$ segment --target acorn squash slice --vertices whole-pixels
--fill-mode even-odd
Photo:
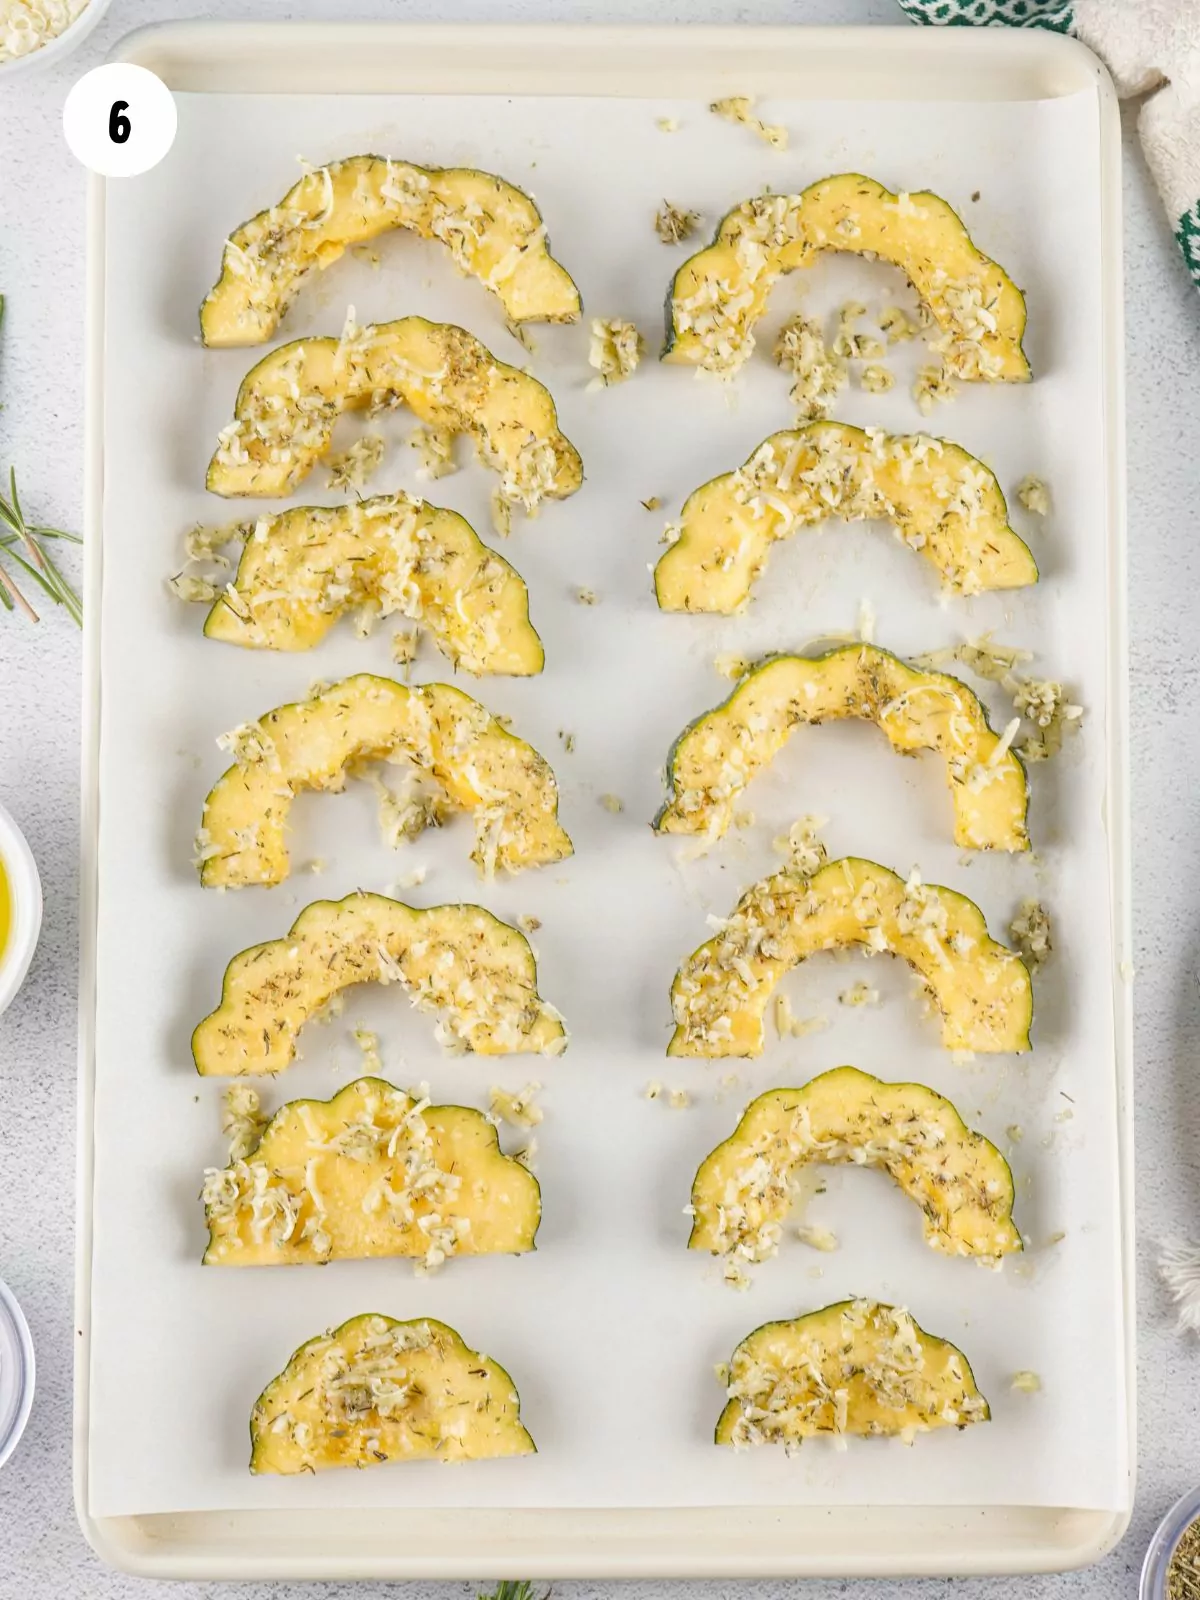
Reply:
[[[853,173],[827,177],[795,195],[764,194],[742,202],[721,220],[713,243],[683,263],[674,278],[667,305],[668,332],[662,359],[730,375],[744,363],[754,347],[754,327],[766,308],[769,292],[780,275],[811,264],[821,252],[828,250],[870,255],[899,267],[912,283],[937,334],[933,342],[949,371],[967,381],[1024,382],[1032,376],[1022,346],[1026,320],[1025,298],[1006,272],[976,248],[957,213],[943,200],[930,192],[894,194],[872,179]]]
[[[925,1240],[938,1253],[975,1258],[990,1265],[1023,1246],[1012,1218],[1014,1187],[1011,1170],[996,1146],[968,1128],[950,1101],[922,1084],[885,1082],[848,1065],[819,1075],[800,1088],[780,1088],[760,1095],[749,1104],[735,1131],[703,1161],[693,1182],[691,1248],[754,1263],[775,1256],[790,1207],[798,1172],[808,1163],[865,1165],[883,1169],[922,1210]]]
[[[724,836],[743,790],[774,757],[797,726],[853,717],[875,722],[900,754],[932,749],[943,756],[954,806],[956,843],[966,849],[1028,850],[1026,777],[1020,761],[990,727],[979,700],[965,684],[950,675],[913,668],[886,650],[864,644],[845,646],[816,657],[783,655],[769,659],[750,672],[723,704],[692,723],[673,747],[667,770],[670,799],[655,821],[658,832]]]
[[[849,857],[828,863],[808,878],[787,870],[763,879],[748,890],[718,932],[687,959],[671,986],[675,1028],[668,1055],[710,1058],[759,1056],[764,1044],[764,1018],[772,993],[783,973],[819,951],[854,947],[903,957],[921,978],[942,1019],[942,1045],[950,1051],[1028,1052],[1032,1009],[1031,976],[1018,955],[989,937],[983,915],[972,901],[948,888],[921,884],[915,872],[907,882],[888,869],[865,859]]]
[[[216,348],[259,344],[272,337],[305,278],[332,265],[350,248],[398,227],[444,243],[461,272],[476,278],[499,297],[509,322],[572,322],[580,315],[580,297],[572,278],[551,255],[540,213],[530,196],[497,176],[468,168],[431,168],[374,155],[359,155],[307,172],[278,203],[237,228],[225,244],[220,277],[200,307],[202,343]]]
[[[309,699],[280,707],[224,736],[239,758],[208,793],[198,840],[201,883],[206,887],[274,886],[288,877],[290,867],[286,836],[291,801],[300,790],[341,790],[349,773],[369,762],[405,758],[445,796],[445,809],[471,812],[477,837],[471,855],[483,875],[492,876],[497,867],[512,872],[561,860],[573,853],[571,842],[557,820],[557,783],[549,764],[528,744],[505,730],[477,701],[444,683],[415,688],[373,674],[359,674],[327,687]]]
[[[430,1269],[457,1255],[531,1252],[540,1219],[540,1190],[537,1180],[520,1162],[501,1153],[496,1128],[480,1111],[456,1105],[433,1106],[378,1079],[364,1078],[345,1087],[329,1101],[299,1100],[282,1107],[263,1131],[259,1145],[242,1160],[206,1173],[203,1194],[210,1235],[204,1264],[239,1266],[272,1266],[384,1257],[407,1257]]]
[[[794,1449],[813,1436],[898,1436],[910,1443],[917,1434],[944,1427],[962,1428],[991,1419],[988,1404],[979,1392],[968,1360],[955,1345],[925,1332],[906,1311],[868,1299],[845,1300],[790,1320],[773,1321],[758,1328],[737,1346],[729,1364],[726,1405],[716,1426],[715,1443],[741,1449],[763,1444],[780,1444]]]
[[[357,892],[339,901],[317,901],[304,908],[286,936],[245,949],[231,960],[225,972],[220,1006],[198,1024],[192,1035],[193,1058],[201,1076],[279,1073],[293,1062],[300,1028],[346,988],[362,982],[401,983],[414,1007],[439,1014],[438,1038],[482,1055],[561,1054],[568,1038],[560,1016],[536,991],[536,961],[525,935],[474,904],[448,904],[421,910],[373,893]]]
[[[935,567],[947,591],[963,595],[1036,584],[1039,572],[1030,550],[1007,523],[1007,505],[993,473],[960,446],[922,434],[893,436],[825,420],[778,433],[764,441],[741,468],[710,480],[687,497],[671,543],[654,570],[655,594],[662,610],[735,614],[746,602],[774,541],[837,516],[842,520],[889,519],[899,539]]]
[[[371,1313],[356,1316],[300,1347],[257,1399],[250,1418],[252,1474],[294,1474],[338,1467],[372,1467],[390,1462],[432,1459],[445,1463],[525,1455],[537,1450],[521,1421],[519,1396],[507,1371],[489,1357],[468,1348],[456,1331],[434,1318],[403,1321]]]
[[[284,496],[301,482],[329,447],[335,422],[343,411],[405,402],[422,421],[453,433],[471,433],[482,461],[501,474],[500,493],[509,501],[535,512],[543,499],[568,497],[582,485],[582,466],[577,451],[559,430],[551,393],[535,378],[498,360],[466,330],[414,316],[379,325],[348,329],[342,338],[316,337],[279,346],[249,371],[238,390],[233,421],[222,430],[207,473],[207,488],[222,496]]]
[[[246,541],[235,578],[211,608],[204,629],[206,637],[250,648],[301,652],[319,643],[346,611],[371,606],[381,618],[397,613],[426,626],[442,654],[469,673],[523,676],[540,673],[544,664],[544,648],[529,619],[527,586],[510,564],[483,544],[463,516],[398,492],[331,508],[308,506],[257,519]]]

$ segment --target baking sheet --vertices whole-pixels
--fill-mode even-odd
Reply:
[[[92,1514],[317,1505],[1038,1504],[1120,1508],[1127,1500],[1104,771],[1106,583],[1100,401],[1098,181],[1094,97],[975,107],[770,103],[793,137],[782,156],[688,102],[181,97],[179,141],[161,169],[109,191],[100,879],[90,1492]],[[194,310],[216,269],[221,234],[284,191],[300,154],[317,161],[367,148],[490,167],[533,189],[591,315],[631,315],[656,343],[664,288],[682,253],[663,249],[649,223],[664,195],[715,218],[741,195],[857,166],[895,187],[931,186],[961,206],[978,238],[1030,292],[1033,387],[962,393],[930,423],[988,460],[1007,489],[1030,470],[1050,478],[1058,511],[1029,533],[1045,577],[1038,594],[939,604],[924,567],[878,529],[835,526],[778,548],[749,612],[732,620],[661,616],[647,586],[661,520],[638,503],[657,493],[670,514],[698,481],[735,465],[790,416],[784,379],[765,358],[775,324],[802,299],[797,279],[777,288],[758,357],[732,393],[651,361],[623,388],[587,394],[586,328],[536,329],[525,357],[481,286],[454,278],[440,248],[399,235],[381,243],[379,267],[345,261],[303,294],[281,335],[339,330],[350,302],[362,320],[417,312],[464,322],[502,358],[532,361],[588,467],[584,492],[517,530],[504,551],[526,578],[549,664],[542,680],[463,682],[553,761],[578,855],[560,867],[483,887],[473,877],[465,821],[392,856],[380,846],[366,790],[297,802],[294,859],[328,858],[328,870],[263,893],[201,895],[186,863],[205,791],[223,766],[214,735],[328,677],[387,668],[389,628],[364,643],[345,625],[306,658],[221,650],[163,589],[187,525],[239,513],[200,488],[211,441],[255,352],[200,352]],[[221,1160],[219,1085],[194,1078],[186,1043],[192,1024],[215,1003],[224,962],[247,942],[279,934],[309,898],[390,886],[419,862],[431,870],[414,903],[477,897],[502,916],[538,915],[541,991],[564,1010],[574,1038],[559,1062],[443,1060],[427,1024],[383,990],[352,995],[342,1022],[305,1034],[303,1062],[266,1090],[269,1101],[335,1091],[361,1067],[349,1028],[376,1026],[393,1081],[430,1080],[436,1098],[485,1104],[488,1084],[546,1083],[538,1160],[545,1214],[535,1257],[460,1262],[429,1280],[402,1264],[339,1264],[324,1272],[201,1272],[200,1169]],[[710,665],[715,652],[796,648],[853,626],[863,599],[878,613],[877,642],[910,653],[997,626],[1079,691],[1088,726],[1063,761],[1033,771],[1034,862],[958,859],[938,762],[900,763],[862,726],[802,730],[749,797],[757,821],[698,862],[649,833],[666,747],[685,722],[729,690]],[[777,862],[769,843],[798,813],[826,811],[830,853],[862,853],[973,894],[999,932],[1024,893],[1039,892],[1055,913],[1059,959],[1040,979],[1033,1057],[954,1064],[940,1050],[899,963],[810,961],[784,985],[799,1015],[828,1015],[831,1027],[740,1064],[666,1063],[671,973],[743,887]],[[808,1216],[835,1228],[842,1248],[821,1256],[792,1239],[743,1296],[722,1287],[715,1264],[683,1250],[690,1176],[750,1095],[841,1063],[932,1083],[1003,1147],[1014,1123],[1020,1221],[1034,1248],[999,1274],[932,1256],[921,1244],[910,1205],[877,1174],[835,1172]],[[273,1481],[247,1477],[245,1420],[257,1391],[305,1336],[363,1309],[442,1317],[512,1370],[541,1453],[536,1460]],[[919,1441],[921,1472],[896,1443],[733,1457],[708,1443],[722,1396],[710,1370],[752,1326],[853,1293],[892,1298],[965,1349],[996,1415],[991,1427]],[[905,300],[894,272],[839,257],[806,274],[805,302]],[[837,416],[900,430],[919,425],[905,384],[920,349],[894,360],[905,381],[883,398],[848,391]],[[492,476],[473,464],[427,491],[487,529]],[[399,442],[370,489],[415,488],[414,459]],[[879,1010],[849,1011],[835,997],[862,975],[884,994]],[[690,1088],[693,1106],[677,1113],[641,1097],[648,1080]],[[1032,1399],[1008,1389],[1015,1369],[1036,1369],[1044,1389]],[[445,676],[429,645],[413,679]],[[301,499],[332,500],[314,473]]]

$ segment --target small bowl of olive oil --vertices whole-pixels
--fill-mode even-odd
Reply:
[[[24,837],[11,814],[0,804],[0,1013],[5,1010],[17,993],[26,975],[38,941],[42,915],[41,885],[34,858]]]

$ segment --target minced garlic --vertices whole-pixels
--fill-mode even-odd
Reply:
[[[229,1160],[231,1164],[245,1160],[258,1145],[263,1131],[271,1119],[261,1111],[260,1099],[256,1090],[245,1083],[234,1083],[225,1090],[222,1102],[221,1132],[229,1138]]]
[[[600,795],[600,803],[606,811],[612,814],[618,814],[624,811],[624,803],[617,795],[609,793]]]
[[[378,1035],[372,1031],[359,1027],[352,1030],[352,1035],[362,1054],[362,1067],[364,1072],[370,1075],[377,1075],[382,1072],[382,1061],[380,1053]]]
[[[1018,748],[1018,753],[1028,760],[1046,760],[1058,753],[1068,732],[1079,729],[1084,707],[1067,701],[1062,684],[1051,680],[1020,679],[1017,683],[1013,698],[1014,709],[1038,729],[1038,733],[1024,740]]]
[[[682,1088],[676,1088],[668,1091],[667,1098],[667,1103],[670,1109],[684,1109],[690,1107],[691,1101],[688,1091]]]
[[[664,1094],[664,1087],[659,1081],[653,1081],[646,1085],[644,1092],[644,1097],[649,1100],[653,1101],[658,1099]]]
[[[907,341],[915,337],[920,332],[920,324],[898,306],[886,306],[877,319],[878,325],[889,344]]]
[[[416,659],[419,643],[419,631],[414,629],[396,631],[392,638],[392,660],[401,665],[410,665]]]
[[[818,1224],[806,1224],[802,1223],[796,1226],[797,1239],[813,1248],[826,1253],[838,1250],[840,1246],[838,1238],[832,1231]]]
[[[493,1085],[489,1092],[490,1112],[508,1125],[528,1129],[541,1124],[544,1119],[544,1111],[534,1102],[543,1085],[537,1081],[526,1084],[518,1093],[510,1093],[501,1087]]]
[[[753,662],[749,659],[733,652],[718,654],[713,661],[714,669],[724,677],[732,681],[738,681],[747,675],[753,667]]]
[[[211,604],[221,591],[212,581],[182,571],[167,580],[168,587],[177,598],[188,603],[200,603]]]
[[[929,415],[937,404],[953,400],[957,393],[957,385],[953,382],[944,366],[923,365],[919,369],[912,391],[922,415]]]
[[[329,470],[326,486],[332,489],[358,489],[364,486],[382,462],[385,451],[385,443],[381,435],[367,434],[355,441],[343,452],[329,459],[327,463]]]
[[[780,993],[775,996],[773,1004],[773,1018],[779,1038],[798,1038],[824,1029],[829,1026],[829,1020],[825,1015],[802,1019],[794,1016],[790,1003],[786,995]]]
[[[673,133],[679,129],[680,124],[677,118],[671,117],[660,117],[656,119],[656,127],[661,131],[665,133]]]
[[[860,602],[858,611],[857,628],[858,638],[866,643],[871,643],[874,639],[877,620],[877,615],[874,607],[869,599],[863,598]]]
[[[1006,1135],[1011,1143],[1018,1144],[1024,1139],[1024,1128],[1019,1124],[1011,1124],[1006,1127]]]
[[[457,471],[457,465],[454,455],[455,434],[450,429],[422,423],[415,428],[409,438],[409,445],[419,453],[418,477],[425,480],[437,479]]]
[[[700,215],[696,211],[679,208],[664,199],[662,208],[657,212],[654,221],[655,230],[660,241],[667,245],[674,245],[684,241],[693,235],[700,220]]]
[[[788,149],[788,131],[783,126],[766,124],[752,114],[756,101],[756,96],[728,96],[711,103],[710,111],[721,118],[746,127],[775,149],[782,151]]]
[[[1051,508],[1048,488],[1042,480],[1032,475],[1028,475],[1017,485],[1016,496],[1021,505],[1030,513],[1045,517],[1049,515]]]
[[[826,817],[810,814],[798,818],[792,825],[787,835],[778,837],[774,842],[774,848],[787,858],[789,868],[802,877],[811,877],[828,859],[827,849],[818,836],[820,829],[829,821]]]
[[[789,396],[802,419],[811,420],[826,415],[833,405],[837,394],[846,386],[848,370],[844,360],[825,346],[818,323],[797,314],[783,324],[775,342],[774,357],[777,365],[792,374],[794,381]]]
[[[589,388],[605,387],[625,380],[638,368],[644,348],[643,337],[633,323],[619,318],[601,319],[592,319],[588,361],[600,376],[590,384]]]
[[[659,509],[662,503],[660,497],[653,495],[640,501],[645,510],[652,511]]]
[[[847,361],[852,360],[877,361],[886,354],[886,348],[880,340],[872,335],[859,333],[856,328],[857,321],[866,314],[866,307],[861,302],[848,301],[839,308],[839,324],[833,347],[834,354]]]
[[[326,871],[327,863],[324,858],[311,858],[305,865],[304,870],[314,875],[318,875]]]
[[[882,365],[873,363],[863,367],[859,376],[860,387],[867,392],[877,394],[889,391],[894,385],[894,376],[890,369]]]
[[[532,934],[538,931],[542,926],[542,922],[539,917],[529,914],[522,914],[517,917],[518,926],[527,934]]]
[[[1040,903],[1033,899],[1026,899],[1021,902],[1018,913],[1009,926],[1010,935],[1031,974],[1044,965],[1052,951],[1050,916]]]
[[[880,995],[879,991],[871,987],[864,981],[860,980],[839,995],[839,1003],[849,1007],[874,1006],[880,1004]]]
[[[578,603],[587,606],[595,606],[598,602],[598,596],[595,591],[585,587],[577,589],[575,597]]]
[[[1028,1370],[1021,1370],[1014,1374],[1010,1387],[1015,1391],[1028,1394],[1032,1394],[1040,1391],[1042,1387],[1040,1378],[1035,1372]]]

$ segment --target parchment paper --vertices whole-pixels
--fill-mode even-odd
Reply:
[[[1094,99],[964,105],[770,103],[761,109],[792,133],[783,155],[692,103],[599,100],[181,97],[178,142],[156,172],[108,185],[101,825],[90,1480],[92,1514],[347,1505],[582,1506],[881,1503],[1123,1505],[1128,1495],[1118,1246],[1111,920],[1105,816],[1106,561],[1099,329],[1099,179]],[[297,154],[315,162],[366,150],[493,169],[533,191],[591,315],[633,317],[648,337],[649,358],[627,385],[588,394],[587,325],[534,330],[524,353],[482,286],[456,277],[442,248],[401,233],[379,242],[380,265],[346,259],[304,292],[279,335],[339,332],[350,303],[362,321],[417,313],[458,321],[548,383],[587,467],[584,491],[518,527],[503,550],[527,579],[548,665],[538,680],[460,680],[553,762],[577,855],[562,866],[482,885],[469,864],[466,819],[393,855],[382,845],[366,787],[296,803],[293,860],[330,863],[268,892],[202,893],[188,862],[205,792],[226,765],[214,737],[329,678],[390,667],[390,626],[361,642],[346,621],[308,657],[245,652],[203,640],[203,613],[166,592],[187,527],[252,510],[205,494],[204,466],[243,375],[265,350],[203,352],[195,312],[218,267],[222,237],[295,180]],[[939,603],[932,574],[881,527],[833,525],[776,547],[746,614],[731,620],[659,614],[648,581],[663,522],[698,483],[741,462],[767,433],[790,422],[787,382],[768,357],[776,326],[794,308],[912,301],[895,271],[837,256],[777,287],[755,358],[731,392],[655,362],[666,285],[687,251],[663,248],[651,225],[663,197],[703,212],[706,233],[738,198],[849,169],[946,196],[1029,294],[1031,387],[969,386],[925,423],[908,394],[921,343],[890,352],[898,386],[881,398],[848,389],[834,414],[853,423],[944,432],[992,464],[1008,492],[1030,471],[1050,482],[1055,512],[1045,524],[1012,507],[1044,573],[1036,592]],[[248,943],[282,934],[308,900],[388,887],[419,863],[431,870],[413,903],[479,898],[502,917],[539,916],[540,989],[566,1014],[573,1040],[560,1061],[446,1059],[397,989],[353,992],[343,1019],[302,1035],[303,1061],[263,1089],[267,1104],[335,1091],[362,1068],[352,1026],[377,1028],[393,1082],[431,1081],[434,1097],[485,1106],[489,1084],[545,1083],[537,1162],[545,1213],[535,1256],[457,1261],[431,1279],[398,1262],[250,1272],[202,1268],[201,1169],[224,1161],[219,1083],[195,1076],[189,1030],[216,1003],[225,962]],[[730,690],[711,664],[719,650],[755,655],[854,630],[862,600],[876,610],[878,643],[915,653],[988,630],[1038,650],[1038,670],[1065,678],[1086,708],[1085,730],[1058,762],[1032,768],[1032,860],[960,856],[939,760],[898,761],[876,731],[857,723],[802,731],[746,798],[756,821],[696,862],[650,831],[668,745],[687,722]],[[830,854],[859,853],[972,894],[1000,938],[1022,895],[1039,894],[1055,917],[1056,960],[1038,979],[1033,1055],[952,1063],[900,962],[811,960],[785,983],[795,1012],[831,1025],[746,1063],[667,1062],[671,975],[745,886],[779,862],[770,841],[803,812],[827,813]],[[684,1249],[692,1173],[754,1094],[845,1063],[933,1085],[1011,1156],[1028,1253],[996,1273],[927,1250],[914,1208],[881,1174],[832,1170],[806,1217],[835,1231],[841,1248],[822,1255],[790,1235],[744,1295],[723,1286],[716,1263]],[[248,1476],[247,1418],[256,1395],[306,1337],[363,1310],[442,1317],[513,1372],[539,1456],[448,1471],[431,1464],[286,1480]],[[710,1443],[723,1396],[712,1370],[753,1327],[854,1293],[890,1299],[963,1348],[994,1411],[991,1425],[917,1440],[735,1455]],[[492,475],[473,461],[437,484],[421,485],[401,413],[371,493],[404,487],[462,511],[490,543]],[[836,997],[862,976],[882,992],[879,1008],[847,1009]],[[643,1098],[653,1079],[692,1094],[686,1111]],[[413,681],[444,679],[449,666],[426,642]],[[318,469],[292,503],[335,500]],[[1040,1394],[1011,1391],[1017,1369],[1039,1373]]]

